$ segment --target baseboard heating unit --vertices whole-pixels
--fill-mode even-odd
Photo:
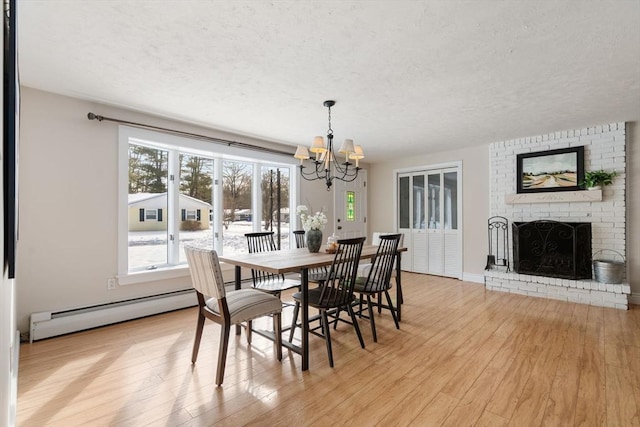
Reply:
[[[30,342],[51,337],[134,319],[197,305],[197,299],[193,289],[189,289],[167,293],[93,306],[56,312],[44,312],[32,313],[30,317]]]

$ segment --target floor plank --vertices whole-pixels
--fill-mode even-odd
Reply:
[[[314,336],[310,337],[310,372],[300,372],[300,357],[284,349],[282,362],[277,362],[272,342],[255,335],[250,347],[243,336],[231,337],[224,385],[217,388],[214,383],[219,337],[218,325],[206,324],[197,364],[189,363],[196,316],[196,309],[187,309],[55,338],[21,346],[18,385],[18,426],[99,426],[324,425],[467,425],[490,426],[518,425],[639,425],[640,389],[640,308],[632,305],[628,312],[484,290],[484,286],[446,278],[408,273],[402,275],[405,300],[400,330],[396,330],[388,311],[375,315],[379,342],[373,343],[367,319],[359,321],[367,347],[361,349],[350,325],[342,324],[332,333],[335,367],[329,368],[324,341]],[[283,323],[290,323],[291,309],[285,310]],[[256,326],[270,328],[268,318]]]

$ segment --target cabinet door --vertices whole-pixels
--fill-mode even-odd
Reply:
[[[462,265],[460,251],[460,245],[458,219],[459,212],[458,209],[459,200],[458,187],[458,174],[457,170],[450,170],[443,173],[442,209],[444,241],[444,253],[443,274],[446,276],[460,277]]]
[[[427,204],[428,214],[428,273],[431,274],[441,275],[444,270],[443,265],[444,259],[443,248],[444,244],[442,228],[442,182],[442,173],[439,171],[430,171],[427,176],[428,192]]]
[[[425,218],[426,214],[425,181],[425,174],[416,174],[412,176],[412,264],[414,272],[425,273],[428,271],[428,260],[426,248],[427,243],[426,230],[426,223]]]

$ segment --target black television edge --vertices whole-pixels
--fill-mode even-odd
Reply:
[[[16,23],[16,0],[3,0],[4,20],[4,46],[3,69],[4,82],[3,91],[3,138],[2,159],[3,163],[4,235],[4,253],[5,269],[9,278],[15,278],[16,253],[18,237],[18,194],[17,189],[18,181],[19,125],[20,102],[18,63],[18,49]]]

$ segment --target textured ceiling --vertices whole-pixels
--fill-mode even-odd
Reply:
[[[568,1],[233,1],[119,1],[47,1],[19,0],[18,9],[21,83],[27,86],[84,99],[117,105],[228,131],[294,145],[311,143],[312,137],[327,132],[327,113],[322,101],[335,98],[332,124],[337,142],[350,137],[363,146],[369,162],[409,153],[439,151],[502,140],[617,121],[637,120],[640,116],[640,0]]]

